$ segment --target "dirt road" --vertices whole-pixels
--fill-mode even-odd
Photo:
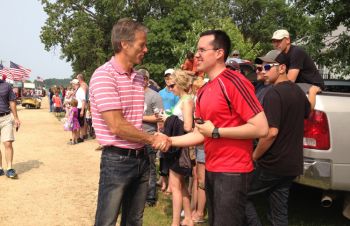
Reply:
[[[98,143],[94,140],[89,140],[76,145],[66,145],[70,138],[70,132],[64,132],[62,124],[48,109],[47,98],[43,98],[43,105],[41,109],[26,109],[19,107],[18,112],[22,125],[15,135],[16,139],[14,143],[15,152],[14,159],[14,167],[17,171],[19,179],[13,181],[5,176],[0,176],[0,226],[16,226],[20,225],[31,226],[80,226],[93,225],[96,205],[96,198],[97,194],[100,153],[95,151]],[[5,160],[3,155],[3,164],[5,168]],[[5,150],[1,145],[2,154]]]

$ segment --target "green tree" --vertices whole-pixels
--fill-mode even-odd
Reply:
[[[350,31],[349,33],[350,25],[350,5],[348,0],[336,0],[332,1],[326,0],[306,0],[302,1],[297,1],[296,7],[303,10],[313,17],[311,23],[312,24],[311,28],[303,40],[305,45],[315,58],[318,64],[327,66],[332,71],[340,75],[345,76],[350,74]]]

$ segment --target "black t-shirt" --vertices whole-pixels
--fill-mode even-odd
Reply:
[[[291,45],[291,46],[287,54],[286,54],[288,61],[287,65],[289,69],[298,69],[300,70],[295,82],[298,83],[306,83],[316,85],[323,89],[324,87],[324,83],[323,79],[319,73],[314,62],[308,54],[301,48],[300,47]]]
[[[259,166],[274,174],[285,176],[297,176],[303,173],[303,145],[304,123],[304,118],[307,118],[310,112],[310,104],[305,94],[297,85],[290,81],[285,81],[272,86],[264,98],[264,110],[270,127],[278,128],[279,132],[273,144],[258,161]]]

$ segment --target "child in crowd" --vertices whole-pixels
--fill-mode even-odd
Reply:
[[[92,125],[92,119],[90,106],[90,102],[87,103],[86,114],[85,119],[88,126],[88,132],[90,137],[94,139],[95,137],[95,133],[94,129]]]
[[[57,91],[55,91],[55,93],[53,97],[52,96],[52,101],[54,106],[54,110],[56,117],[58,116],[61,111],[62,105],[61,99],[59,95],[59,92]]]
[[[72,128],[71,127],[72,135],[72,139],[70,143],[69,144],[73,145],[78,143],[77,140],[79,137],[79,131],[80,127],[78,119],[78,107],[77,109],[78,102],[76,99],[72,99],[70,104],[71,106],[71,107],[68,120],[71,122]]]

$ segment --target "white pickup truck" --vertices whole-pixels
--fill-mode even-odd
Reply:
[[[324,81],[328,90],[316,95],[316,103],[315,110],[307,121],[305,119],[304,138],[304,174],[297,179],[296,182],[304,185],[318,188],[324,190],[323,197],[321,197],[321,205],[325,207],[331,206],[334,198],[343,198],[344,202],[343,215],[350,220],[350,81],[341,81]]]

